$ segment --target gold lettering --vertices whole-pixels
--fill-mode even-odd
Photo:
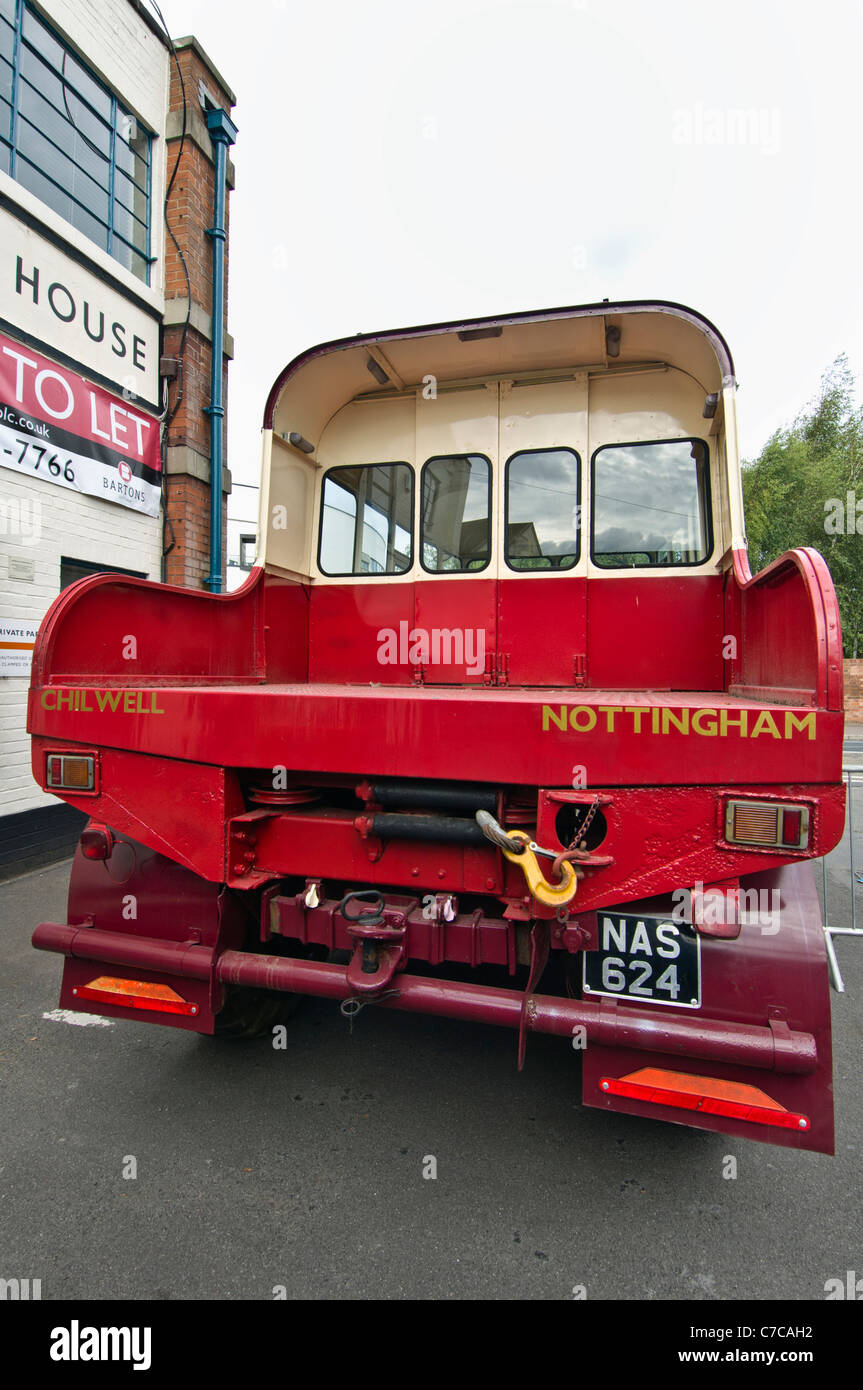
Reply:
[[[623,712],[623,707],[611,706],[600,706],[598,708],[600,713],[606,714],[606,732],[614,732],[614,715],[618,712]]]
[[[714,709],[708,708],[696,710],[692,718],[692,729],[695,733],[706,736],[713,736],[717,735],[716,712]],[[708,727],[702,727],[702,721],[704,717],[708,717],[711,721]]]
[[[542,711],[542,732],[548,731],[549,727],[549,721],[554,722],[558,729],[562,731],[566,731],[567,725],[567,713],[566,706],[560,706],[560,713],[559,717],[555,713],[553,707],[544,704]]]
[[[679,731],[684,734],[689,734],[689,711],[683,708],[680,713],[680,718],[669,709],[663,707],[662,714],[662,733],[666,735],[669,731],[669,727],[672,722]]]
[[[129,713],[135,713],[134,705],[136,692],[132,690],[127,690],[123,695],[123,711]]]
[[[84,712],[94,712],[93,707],[87,701],[87,696],[89,692],[84,689],[81,693],[81,698],[80,709]]]
[[[781,735],[772,715],[767,711],[762,711],[759,715],[751,734],[753,739],[766,730],[773,737],[779,739]]]
[[[728,709],[724,708],[720,710],[720,735],[724,738],[727,734],[729,725],[736,727],[739,731],[740,737],[747,738],[747,733],[748,711],[744,709],[735,717]]]
[[[785,739],[792,738],[793,731],[808,731],[808,738],[813,741],[816,736],[816,717],[814,712],[808,713],[799,718],[792,711],[785,711]]]
[[[569,721],[572,728],[579,732],[586,732],[590,731],[595,727],[597,720],[597,715],[595,710],[590,707],[580,706],[571,709],[569,715]],[[578,722],[578,716],[583,714],[588,717],[588,723],[584,726]]]
[[[137,693],[136,712],[141,713],[150,713],[151,711],[144,708],[143,699],[143,691],[138,691]]]
[[[41,701],[43,709],[52,711],[56,711],[57,707],[56,703],[53,704],[49,703],[49,697],[56,692],[49,689],[44,689],[41,694]]]
[[[58,691],[57,696],[57,710],[61,709],[64,705],[71,711],[73,709],[74,691]]]
[[[156,714],[164,714],[165,712],[164,708],[159,708],[156,703],[156,696],[154,691],[151,697],[151,713]]]
[[[100,711],[105,712],[106,705],[110,705],[112,712],[117,711],[121,695],[120,691],[98,690],[94,692],[98,706]]]
[[[625,707],[625,712],[629,713],[633,716],[634,726],[634,733],[641,733],[641,720],[642,716],[647,710],[643,707]]]

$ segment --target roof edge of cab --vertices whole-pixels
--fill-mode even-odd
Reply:
[[[675,301],[656,300],[604,301],[583,305],[528,311],[435,323],[365,334],[332,340],[307,349],[289,362],[276,379],[268,395],[264,412],[263,429],[272,429],[276,404],[287,381],[304,365],[320,356],[363,344],[380,343],[429,335],[552,320],[613,314],[621,312],[643,312],[666,313],[686,320],[698,326],[710,340],[722,370],[723,377],[734,377],[734,366],[730,350],[723,336],[711,321],[696,311]]]

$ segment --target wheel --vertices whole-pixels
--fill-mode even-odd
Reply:
[[[214,1036],[233,1039],[254,1039],[271,1033],[274,1027],[287,1023],[297,1011],[305,996],[255,987],[228,985],[225,989],[225,1003],[215,1019]],[[309,959],[323,959],[326,955],[325,947],[305,946],[297,942],[278,940],[267,943],[262,953]]]

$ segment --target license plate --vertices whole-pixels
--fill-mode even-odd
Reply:
[[[643,1002],[699,1009],[701,1001],[700,939],[692,926],[662,917],[618,914],[599,911],[598,917],[599,949],[583,954],[583,989],[585,994],[625,997]]]

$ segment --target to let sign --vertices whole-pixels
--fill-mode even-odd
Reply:
[[[0,466],[157,517],[161,499],[161,465],[158,421],[128,402],[121,400],[23,345],[0,335]]]

